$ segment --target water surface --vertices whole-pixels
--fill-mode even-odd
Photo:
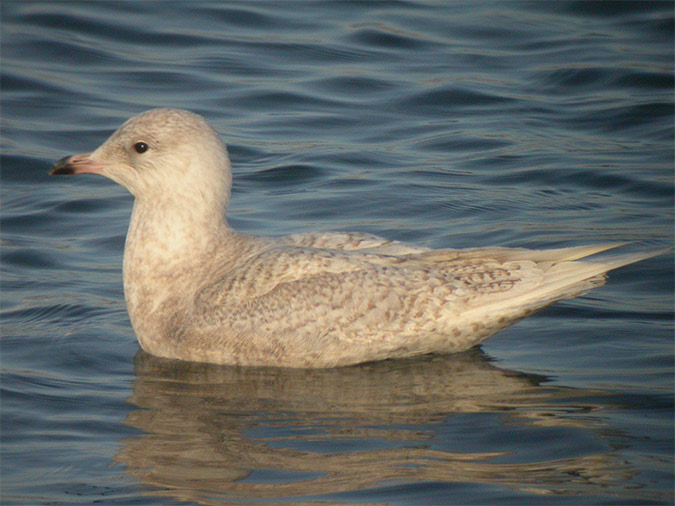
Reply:
[[[506,330],[469,353],[379,363],[326,371],[233,368],[164,361],[140,352],[124,306],[120,263],[132,200],[124,189],[101,177],[47,178],[49,166],[64,155],[92,150],[129,116],[158,105],[186,108],[207,116],[229,145],[236,180],[228,221],[239,230],[268,236],[304,231],[356,230],[433,247],[511,246],[552,247],[633,240],[632,250],[673,245],[673,7],[671,2],[186,2],[24,2],[2,1],[2,301],[2,504],[229,504],[260,502],[393,504],[673,504],[673,258],[671,253],[614,272],[607,285],[575,300],[562,302]]]

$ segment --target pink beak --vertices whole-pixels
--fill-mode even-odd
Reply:
[[[102,169],[107,165],[90,159],[91,153],[84,153],[65,157],[56,162],[49,173],[51,175],[72,175],[84,173],[101,174]]]

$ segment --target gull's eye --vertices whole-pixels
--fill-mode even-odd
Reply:
[[[134,148],[138,154],[143,153],[147,151],[149,147],[145,142],[139,142],[134,145]]]

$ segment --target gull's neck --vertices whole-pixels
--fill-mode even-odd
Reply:
[[[177,270],[203,265],[206,257],[219,247],[230,232],[225,216],[225,209],[218,203],[209,204],[205,201],[179,203],[170,198],[136,199],[126,240],[124,262],[125,276],[128,270],[151,269],[154,274],[165,277]]]

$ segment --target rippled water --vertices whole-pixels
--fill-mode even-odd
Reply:
[[[227,368],[159,360],[140,352],[125,311],[121,280],[121,255],[132,201],[124,189],[100,177],[47,178],[49,165],[66,154],[92,150],[131,115],[154,106],[186,107],[207,116],[229,144],[236,177],[229,221],[240,230],[269,236],[309,230],[358,230],[434,247],[505,246],[548,247],[627,240],[646,248],[673,244],[673,7],[671,2],[252,2],[4,2],[0,4],[2,20],[2,504],[220,504],[260,502],[402,504],[673,504],[673,256],[668,254],[616,271],[607,285],[579,299],[559,303],[464,354],[379,363],[326,371]]]

